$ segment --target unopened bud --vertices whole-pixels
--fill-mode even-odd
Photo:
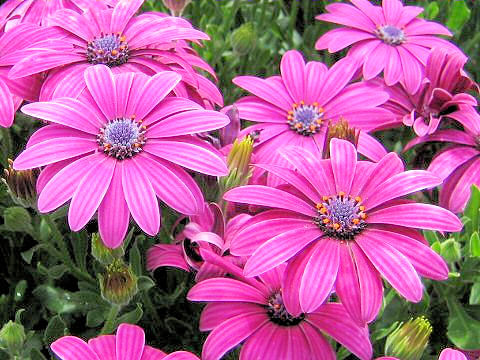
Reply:
[[[231,36],[231,42],[233,50],[236,54],[242,56],[247,54],[254,50],[256,46],[257,38],[257,34],[254,27],[253,23],[245,23],[235,30],[233,32]]]
[[[20,353],[22,349],[26,337],[25,333],[24,328],[21,324],[11,321],[7,322],[9,323],[5,323],[0,331],[0,343],[3,348],[7,350],[10,355],[16,355]]]
[[[441,243],[441,256],[449,263],[458,262],[461,258],[461,252],[460,243],[458,242],[454,239],[447,239],[447,240]]]
[[[124,254],[123,248],[121,246],[117,248],[113,249],[106,247],[103,243],[102,239],[98,233],[92,233],[91,248],[92,256],[98,261],[104,265],[108,265],[112,263],[115,259],[123,256]]]
[[[254,142],[253,138],[247,135],[243,140],[239,141],[238,139],[234,141],[233,145],[227,157],[227,163],[229,170],[229,175],[222,177],[219,181],[221,191],[225,192],[235,187],[246,185],[252,173],[250,165]]]
[[[238,109],[234,104],[224,113],[230,118],[230,123],[225,127],[219,130],[219,135],[220,143],[222,147],[233,143],[238,136],[240,131],[240,121]]]
[[[192,0],[163,0],[164,5],[170,10],[173,16],[181,16],[184,10],[188,5],[191,1]]]
[[[40,173],[40,169],[22,170],[14,170],[12,166],[13,162],[10,158],[8,161],[9,165],[8,169],[4,169],[4,174],[2,181],[7,185],[9,194],[14,202],[19,205],[27,208],[28,207],[35,208],[37,199],[36,186],[37,177]]]
[[[360,131],[354,128],[349,127],[348,123],[345,119],[341,118],[337,123],[333,124],[330,122],[328,125],[328,130],[327,135],[325,139],[324,152],[324,158],[330,158],[330,143],[331,139],[336,138],[346,140],[352,143],[357,148]]]
[[[422,316],[399,325],[387,338],[385,346],[385,355],[395,357],[404,360],[420,360],[426,347],[427,347],[432,328],[428,320]]]
[[[137,283],[137,279],[130,266],[124,263],[122,259],[115,259],[111,264],[106,267],[106,271],[103,275],[99,275],[101,293],[104,299],[115,305],[119,305],[122,306],[128,304],[138,291]]]

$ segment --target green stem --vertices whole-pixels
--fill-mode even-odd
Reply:
[[[112,333],[114,329],[116,320],[121,308],[121,306],[120,305],[112,304],[103,327],[102,326],[101,334],[103,335]]]
[[[161,324],[161,320],[150,298],[147,293],[147,291],[143,291],[142,293],[142,297],[143,303],[146,308],[147,312],[152,315],[154,321],[153,325],[155,330]]]

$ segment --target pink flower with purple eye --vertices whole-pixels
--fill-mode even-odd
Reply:
[[[456,118],[465,130],[451,129],[438,130],[430,135],[415,138],[406,145],[405,151],[418,144],[432,141],[445,142],[450,145],[435,156],[429,166],[428,170],[444,180],[439,196],[439,205],[446,208],[455,213],[463,212],[470,196],[470,189],[473,184],[480,186],[480,117],[476,111],[471,106],[460,113]]]
[[[176,94],[186,98],[193,87],[197,98],[222,105],[222,97],[215,85],[194,70],[193,66],[204,67],[204,63],[192,51],[185,40],[194,41],[210,38],[204,33],[194,29],[185,19],[168,17],[153,13],[146,13],[134,16],[145,0],[120,0],[114,7],[101,10],[91,9],[81,14],[69,9],[58,10],[50,20],[51,25],[58,27],[64,37],[35,47],[35,52],[29,52],[10,70],[9,77],[14,79],[41,72],[49,71],[41,90],[40,101],[46,101],[60,97],[77,97],[85,88],[83,73],[85,69],[97,64],[108,65],[115,73],[128,72],[138,72],[152,75],[161,71],[178,71],[182,76],[182,80],[175,89]]]
[[[319,38],[315,46],[317,50],[327,49],[332,53],[343,49],[353,44],[353,47],[349,50],[348,55],[357,57],[363,65],[363,75],[366,80],[372,79],[383,71],[386,84],[391,86],[401,81],[410,94],[415,94],[419,88],[423,79],[425,67],[430,49],[438,46],[460,52],[454,45],[445,40],[431,35],[452,35],[448,29],[437,23],[417,18],[424,8],[413,6],[404,6],[400,0],[382,0],[382,6],[375,6],[367,0],[349,0],[354,6],[342,3],[330,4],[326,6],[327,13],[319,15],[316,19],[342,25],[343,27],[331,30]]]
[[[198,283],[187,293],[187,298],[192,301],[208,302],[200,317],[200,331],[211,331],[204,344],[202,352],[202,360],[219,360],[230,350],[242,343],[240,359],[260,359],[271,360],[282,359],[297,360],[310,359],[332,360],[336,359],[335,352],[323,334],[325,333],[343,345],[359,358],[363,360],[371,359],[372,348],[367,327],[358,325],[350,316],[341,303],[326,303],[312,310],[296,314],[290,313],[284,303],[282,279],[285,267],[281,266],[267,272],[255,279],[249,279],[241,276],[241,269],[225,262],[224,258],[214,255],[209,259],[221,266],[221,262],[235,278],[220,278],[208,279]]]
[[[56,356],[61,360],[128,360],[132,359],[145,360],[201,360],[195,355],[185,351],[178,351],[168,354],[145,344],[145,333],[141,327],[134,325],[124,323],[119,325],[116,335],[102,335],[91,339],[87,342],[75,336],[66,336],[62,337],[51,344],[51,349]]]
[[[292,315],[310,311],[321,305],[330,296],[333,286],[342,303],[353,318],[362,323],[374,320],[381,306],[383,289],[381,275],[408,301],[418,302],[422,297],[423,287],[419,275],[436,280],[445,280],[448,276],[448,268],[444,260],[432,250],[417,229],[426,229],[453,232],[462,229],[462,223],[452,212],[433,205],[417,203],[402,198],[406,195],[441,184],[442,180],[430,172],[418,170],[404,171],[403,161],[394,153],[389,153],[377,163],[357,160],[357,152],[352,144],[344,140],[332,139],[330,145],[331,159],[321,160],[298,147],[292,147],[282,152],[286,159],[294,166],[295,170],[264,164],[256,165],[287,181],[295,189],[295,193],[264,186],[247,186],[231,189],[223,198],[229,201],[265,206],[273,208],[249,219],[231,242],[230,251],[235,256],[250,256],[244,268],[245,275],[249,277],[259,275],[287,261],[288,265],[284,278],[283,293],[286,307]]]
[[[42,212],[52,211],[70,200],[68,217],[70,228],[77,232],[90,220],[97,210],[100,235],[107,246],[114,248],[121,244],[128,227],[130,213],[138,225],[149,235],[156,235],[160,225],[160,214],[157,197],[169,206],[181,213],[192,215],[202,212],[204,200],[200,189],[192,178],[182,167],[214,176],[221,176],[229,173],[224,158],[210,145],[198,139],[194,134],[221,128],[229,123],[228,117],[218,112],[203,109],[197,104],[187,99],[172,97],[166,97],[180,80],[180,76],[172,72],[162,72],[152,77],[137,73],[115,74],[103,64],[88,68],[85,72],[86,91],[80,99],[61,98],[48,102],[35,103],[24,106],[22,112],[43,119],[51,123],[35,132],[27,143],[27,147],[14,162],[14,168],[19,170],[45,166],[37,181],[38,209]]]
[[[468,115],[477,104],[476,98],[466,92],[473,90],[478,91],[478,85],[471,80],[463,70],[467,58],[457,52],[449,52],[442,48],[434,48],[428,58],[426,68],[426,76],[421,86],[416,94],[410,95],[400,83],[390,87],[386,86],[381,79],[371,80],[380,86],[384,86],[384,90],[390,94],[390,99],[381,106],[393,112],[397,120],[396,124],[410,125],[418,136],[428,135],[434,133],[444,118],[461,119]]]
[[[243,130],[243,133],[260,132],[256,143],[255,152],[257,161],[264,163],[272,163],[288,166],[287,162],[276,151],[288,145],[300,145],[321,159],[328,125],[343,119],[347,121],[350,126],[361,130],[358,145],[360,153],[376,161],[386,154],[384,146],[365,132],[381,128],[392,120],[392,115],[389,111],[377,107],[388,100],[388,95],[376,86],[364,83],[349,84],[356,72],[357,64],[349,58],[340,60],[329,69],[323,63],[312,61],[305,64],[302,55],[297,51],[292,50],[285,53],[280,64],[281,76],[275,76],[265,79],[249,76],[236,77],[232,82],[255,95],[240,99],[236,104],[241,118],[258,123]]]
[[[194,270],[197,271],[195,279],[197,282],[208,278],[224,276],[225,272],[217,266],[204,261],[202,257],[202,251],[212,251],[218,254],[223,255],[228,251],[230,240],[241,227],[251,216],[247,214],[240,214],[232,218],[226,224],[223,214],[216,203],[205,204],[205,210],[199,215],[190,216],[190,221],[185,227],[180,234],[176,235],[175,244],[158,244],[149,249],[147,253],[147,270],[152,271],[160,267],[167,266],[171,266],[188,271]],[[232,262],[238,264],[242,264],[246,261],[227,255]]]

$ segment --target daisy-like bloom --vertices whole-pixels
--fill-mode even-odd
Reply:
[[[446,348],[448,349],[445,349],[441,352],[439,357],[438,360],[470,360],[469,358],[465,356],[466,355],[461,352],[450,348]],[[382,357],[375,359],[378,360],[402,360],[395,357]],[[477,358],[472,358],[472,360],[474,360]]]
[[[429,165],[428,170],[444,180],[439,196],[439,205],[444,207],[456,213],[462,212],[466,205],[470,196],[470,189],[473,184],[480,185],[480,115],[472,108],[464,112],[463,116],[457,118],[465,130],[451,129],[438,130],[430,135],[415,138],[405,146],[405,151],[418,144],[433,141],[440,142],[444,142],[449,145],[437,154]]]
[[[189,271],[193,270],[197,271],[195,279],[197,282],[208,278],[222,276],[226,273],[217,266],[204,261],[202,257],[202,251],[209,250],[221,255],[225,254],[229,247],[230,240],[241,227],[251,216],[247,214],[240,214],[231,219],[226,223],[221,210],[215,202],[210,204],[205,204],[205,210],[199,215],[191,216],[190,221],[185,227],[182,232],[177,235],[175,240],[175,244],[158,244],[149,249],[147,253],[147,270],[152,271],[160,267],[166,266],[170,266]],[[238,264],[243,260],[232,256],[228,256],[229,259]]]
[[[63,9],[56,11],[54,16],[50,18],[50,24],[59,28],[63,37],[36,46],[34,51],[26,52],[24,58],[16,64],[9,73],[9,77],[14,79],[50,70],[41,91],[40,100],[45,101],[60,97],[77,97],[85,88],[83,73],[86,68],[99,64],[108,65],[115,73],[128,72],[140,72],[151,76],[158,72],[172,70],[182,74],[182,81],[176,88],[177,95],[185,97],[189,95],[188,91],[193,87],[197,93],[196,97],[205,98],[213,103],[222,103],[221,95],[215,85],[195,71],[192,66],[203,66],[202,61],[192,54],[185,40],[210,39],[206,34],[195,29],[184,19],[159,15],[155,13],[147,13],[134,16],[145,0],[120,0],[114,7],[101,10],[91,9],[81,14],[69,9]]]
[[[66,336],[62,337],[51,344],[51,349],[56,356],[61,360],[156,360],[200,360],[197,356],[191,353],[184,351],[179,351],[168,354],[145,344],[145,334],[143,329],[138,326],[124,323],[120,324],[115,335],[102,335],[91,339],[87,342],[75,336]]]
[[[33,134],[24,150],[14,162],[14,169],[19,170],[45,166],[37,182],[38,208],[41,212],[49,212],[71,200],[68,216],[70,228],[74,231],[81,229],[92,217],[98,209],[99,232],[105,245],[114,248],[120,245],[127,230],[130,213],[139,226],[149,235],[156,235],[160,225],[160,214],[157,197],[175,210],[188,215],[200,213],[203,209],[204,200],[198,185],[182,167],[214,176],[222,176],[228,172],[224,159],[213,147],[197,138],[192,134],[218,129],[229,123],[228,117],[218,112],[205,110],[191,100],[167,96],[180,80],[180,76],[172,72],[162,72],[152,77],[137,73],[113,74],[109,68],[103,65],[96,65],[85,70],[86,93],[80,99],[62,98],[48,102],[40,102],[23,106],[22,111],[27,114],[51,122]]]
[[[281,266],[263,274],[257,279],[247,279],[241,275],[241,269],[229,264],[221,257],[213,255],[209,260],[218,264],[223,263],[228,272],[237,278],[218,278],[208,279],[198,283],[187,293],[187,298],[192,301],[208,302],[200,317],[200,331],[211,331],[204,344],[202,352],[202,360],[219,360],[227,352],[243,342],[239,359],[257,359],[274,360],[278,359],[301,360],[336,360],[336,354],[325,337],[325,333],[343,345],[362,360],[371,359],[372,350],[367,327],[356,324],[341,303],[326,303],[312,310],[293,315],[285,306],[282,285],[282,279],[285,267]]]
[[[413,6],[404,6],[400,0],[382,0],[382,6],[375,6],[367,0],[349,0],[353,5],[341,3],[330,4],[326,6],[327,13],[319,15],[316,19],[342,25],[343,27],[331,30],[322,36],[317,42],[315,46],[317,50],[328,49],[331,53],[339,51],[353,44],[347,55],[357,57],[363,65],[363,75],[366,80],[371,79],[378,75],[383,70],[386,83],[391,86],[401,81],[410,94],[416,93],[420,86],[423,79],[426,62],[430,49],[436,47],[448,48],[461,52],[454,45],[445,40],[431,35],[452,35],[449,30],[440,24],[417,18],[424,8]]]
[[[322,160],[296,146],[281,152],[296,170],[291,170],[272,165],[260,164],[256,165],[290,183],[295,191],[288,192],[280,189],[257,185],[239,187],[226,192],[224,200],[266,206],[274,209],[257,215],[247,222],[231,241],[230,252],[237,256],[250,256],[243,271],[249,277],[259,275],[287,261],[288,265],[284,278],[283,293],[286,307],[293,316],[315,309],[329,297],[333,286],[342,303],[353,318],[362,323],[374,320],[382,303],[383,286],[381,276],[409,301],[418,302],[422,297],[423,288],[419,275],[437,280],[448,278],[448,267],[444,260],[430,248],[424,238],[416,229],[426,229],[453,232],[462,229],[462,222],[450,211],[433,205],[418,203],[402,198],[406,195],[441,184],[442,180],[430,172],[418,170],[404,171],[403,161],[394,153],[389,153],[377,163],[357,160],[357,153],[351,142],[333,138],[330,143],[330,159]]]
[[[422,136],[434,133],[444,118],[461,119],[468,115],[477,104],[476,98],[466,92],[473,90],[478,91],[478,85],[470,79],[463,69],[465,63],[468,59],[457,52],[448,51],[442,48],[434,48],[428,58],[426,69],[426,76],[420,88],[416,94],[410,95],[400,83],[388,88],[381,79],[372,80],[380,86],[384,85],[384,90],[390,94],[390,99],[382,106],[392,112],[395,116],[399,125],[413,126],[413,129],[418,136]]]
[[[314,61],[305,63],[301,54],[293,50],[285,53],[280,64],[281,76],[275,76],[265,79],[249,76],[236,77],[232,82],[255,95],[240,99],[236,104],[241,118],[258,123],[243,130],[243,133],[260,132],[254,148],[257,162],[289,165],[276,151],[288,145],[295,145],[305,148],[317,157],[322,157],[326,134],[329,123],[336,123],[340,120],[346,120],[350,126],[361,130],[358,145],[359,152],[373,160],[378,160],[387,153],[379,142],[365,132],[381,128],[392,119],[392,114],[386,110],[377,107],[388,100],[388,94],[371,84],[359,83],[348,85],[355,74],[357,65],[351,58],[342,59],[329,69],[323,63]]]

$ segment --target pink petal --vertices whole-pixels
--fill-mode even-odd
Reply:
[[[448,348],[446,349],[445,349],[440,353],[439,360],[468,360],[466,356],[462,353],[459,351],[452,349]]]
[[[330,295],[336,279],[339,266],[340,254],[340,241],[330,238],[321,238],[318,242],[305,268],[302,278],[300,289],[300,301],[301,307],[306,314],[316,310]]]
[[[167,358],[167,354],[162,351],[146,345],[144,348],[142,356],[140,360],[163,360]],[[195,357],[191,358],[188,359],[193,360],[197,358]],[[178,358],[182,360],[182,357]]]
[[[186,271],[190,271],[190,267],[186,262],[184,256],[183,250],[181,245],[171,244],[159,244],[151,247],[147,252],[147,262],[146,266],[147,270],[152,271],[160,267],[169,266],[178,268]]]
[[[304,99],[307,104],[311,104],[318,100],[318,96],[320,93],[323,85],[322,81],[325,74],[327,73],[328,69],[326,65],[320,62],[315,61],[311,61],[306,64],[305,71],[305,82],[306,80],[305,89],[306,94]]]
[[[368,32],[373,32],[375,29],[375,25],[370,18],[366,16],[363,12],[359,10],[354,6],[341,3],[335,3],[326,6],[326,10],[330,13],[325,13],[320,15],[316,17],[317,20],[321,20],[351,27],[362,30]]]
[[[95,34],[93,34],[87,23],[86,18],[80,14],[70,9],[61,9],[55,12],[55,16],[50,19],[51,26],[58,26],[77,36],[81,38],[87,42],[93,40]]]
[[[363,75],[366,81],[372,79],[380,73],[384,68],[387,62],[390,55],[390,46],[383,44],[379,44],[368,56],[364,63],[363,68]]]
[[[74,64],[62,66],[63,67],[56,68],[50,71],[48,76],[43,83],[40,93],[39,98],[40,101],[48,101],[63,97],[78,98],[78,97],[86,87],[85,81],[83,75],[86,68],[91,65],[88,63],[74,63]]]
[[[298,103],[305,100],[305,72],[304,74],[305,67],[305,63],[301,53],[295,50],[290,50],[285,53],[282,58],[280,65],[281,74],[287,90],[294,101]]]
[[[357,148],[358,153],[362,154],[369,159],[375,162],[379,162],[383,157],[387,155],[387,151],[380,141],[375,138],[364,131],[360,131],[360,133]]]
[[[12,125],[14,120],[15,111],[14,106],[14,102],[13,97],[10,90],[7,85],[4,81],[0,79],[0,125],[3,127],[8,127]]]
[[[393,247],[384,242],[377,232],[365,231],[356,237],[356,242],[375,267],[390,284],[403,296],[409,301],[418,302],[421,300],[423,293],[423,286],[417,273],[408,259]]]
[[[270,322],[268,322],[256,331],[252,336],[248,338],[241,350],[240,356],[239,360],[259,359],[272,360],[284,358],[287,359],[293,359],[289,353],[290,343],[288,333],[289,328],[278,326]],[[298,352],[296,358],[300,359]],[[265,341],[265,339],[269,339],[269,341]]]
[[[79,338],[72,336],[64,336],[52,343],[50,347],[55,354],[62,359],[69,360],[100,360],[96,353],[88,346],[88,344]]]
[[[110,31],[113,33],[118,33],[122,34],[125,28],[129,22],[142,5],[144,0],[131,0],[129,1],[119,1],[115,7],[111,16],[111,24]]]
[[[201,314],[199,327],[200,331],[209,331],[215,328],[228,319],[245,313],[257,313],[259,309],[258,305],[253,303],[243,302],[214,302],[212,303],[208,303],[204,308]]]
[[[334,174],[337,193],[342,191],[349,194],[352,183],[354,177],[357,160],[357,154],[354,146],[350,142],[333,138],[330,143],[330,157],[332,168]]]
[[[85,173],[83,178],[78,185],[76,190],[73,195],[68,214],[68,220],[70,228],[74,231],[80,230],[90,220],[97,210],[105,195],[110,184],[116,164],[116,160],[110,158],[101,153],[95,153],[95,157],[91,158],[91,170]]]
[[[337,358],[335,352],[332,347],[321,332],[316,328],[307,322],[303,322],[299,325],[303,332],[308,342],[311,350],[311,354],[318,354],[322,356],[322,360],[334,360]]]
[[[88,342],[89,347],[98,355],[101,360],[116,360],[116,346],[115,335],[102,335],[95,338],[90,339]]]
[[[382,3],[383,12],[385,17],[385,20],[387,24],[396,25],[402,13],[403,5],[399,0],[383,0]]]
[[[370,213],[367,219],[367,223],[382,223],[417,228],[453,232],[457,232],[461,230],[463,226],[460,220],[454,214],[447,210],[434,205],[414,203],[404,204],[391,206]]]
[[[455,146],[444,151],[436,155],[427,170],[430,171],[440,178],[444,180],[454,171],[463,164],[477,156],[480,155],[480,152],[476,149],[472,147],[466,146]]]
[[[198,110],[203,109],[200,105],[190,100],[182,98],[171,97],[167,97],[148,114],[144,118],[143,124],[147,126],[156,121],[180,112],[192,110]]]
[[[224,160],[218,152],[212,146],[196,138],[187,136],[159,140],[154,138],[144,146],[144,150],[149,153],[159,157],[195,171],[214,176],[224,176],[228,174],[228,169]]]
[[[191,353],[184,351],[177,351],[170,354],[163,358],[161,359],[164,360],[200,360],[197,356]],[[141,360],[148,360],[146,359],[142,358]]]
[[[86,69],[84,73],[85,80],[87,87],[95,101],[107,119],[111,120],[116,118],[116,112],[117,104],[115,80],[112,72],[106,65],[94,65]]]
[[[392,86],[401,80],[403,72],[402,71],[402,64],[400,59],[400,55],[396,47],[390,47],[389,53],[385,67],[384,72],[385,83],[389,86]]]
[[[151,183],[147,176],[134,159],[123,161],[122,184],[125,199],[131,214],[138,225],[148,234],[153,236],[158,233],[160,225],[160,213],[157,200]]]
[[[117,116],[131,116],[132,114],[127,114],[127,106],[129,97],[134,79],[137,76],[132,71],[128,73],[122,73],[115,76],[116,91],[117,105],[116,112]]]
[[[117,360],[139,360],[141,359],[145,343],[145,334],[142,328],[138,326],[124,323],[118,327],[116,334],[116,346]]]
[[[96,143],[94,138],[89,139],[69,137],[71,138],[59,138],[47,140],[32,146],[23,151],[14,161],[14,169],[19,170],[29,169],[39,167],[87,153],[96,149],[98,145]]]
[[[52,51],[43,51],[26,58],[13,66],[9,73],[9,79],[15,79],[35,74],[68,64],[81,62],[85,61],[85,56],[81,54]]]
[[[415,94],[418,90],[424,77],[422,67],[419,61],[407,50],[401,46],[397,46],[396,48],[400,56],[403,72],[403,80],[405,87],[409,94]]]
[[[232,81],[234,84],[242,88],[268,102],[279,107],[285,111],[290,111],[292,108],[294,102],[290,95],[281,91],[270,82],[256,77],[250,76],[238,76],[240,77],[235,77]]]
[[[431,34],[439,35],[452,36],[453,34],[444,26],[438,23],[430,21],[426,21],[421,19],[416,19],[409,23],[405,28],[405,32],[407,36],[420,35],[433,35]]]
[[[266,303],[268,296],[256,288],[243,282],[234,279],[224,278],[212,278],[200,282],[193,286],[186,296],[191,301],[205,301],[209,302],[214,301],[222,301],[245,302],[254,303],[262,305]],[[263,309],[260,306],[259,309]]]
[[[369,337],[368,328],[358,326],[349,316],[342,304],[338,303],[328,303],[319,308],[316,312],[307,315],[306,320],[324,332],[343,345],[354,354],[363,360],[370,360],[372,356],[372,346]]]
[[[289,210],[309,216],[316,217],[316,211],[313,206],[305,202],[299,198],[284,191],[278,189],[260,185],[248,185],[235,188],[229,191],[224,195],[224,199],[228,201],[250,204],[265,206]]]
[[[372,20],[372,22],[376,24],[380,24],[384,22],[383,11],[383,9],[378,6],[375,6],[367,0],[351,0],[349,1],[353,4]]]
[[[318,226],[312,223],[311,225],[298,228],[280,234],[273,237],[259,247],[252,255],[245,264],[244,271],[245,276],[252,277],[263,273],[279,265],[292,257],[310,243],[319,237],[321,233],[318,228]],[[291,239],[295,239],[294,243]]]
[[[450,199],[448,207],[451,211],[457,213],[463,211],[470,197],[470,191],[472,184],[480,184],[480,175],[479,160],[478,158],[467,166],[461,177],[456,181],[456,184],[452,190],[451,189],[453,195]]]
[[[285,124],[287,117],[287,113],[276,106],[273,105],[268,102],[252,96],[248,96],[238,100],[235,104],[238,109],[240,118],[256,122],[278,123]]]

